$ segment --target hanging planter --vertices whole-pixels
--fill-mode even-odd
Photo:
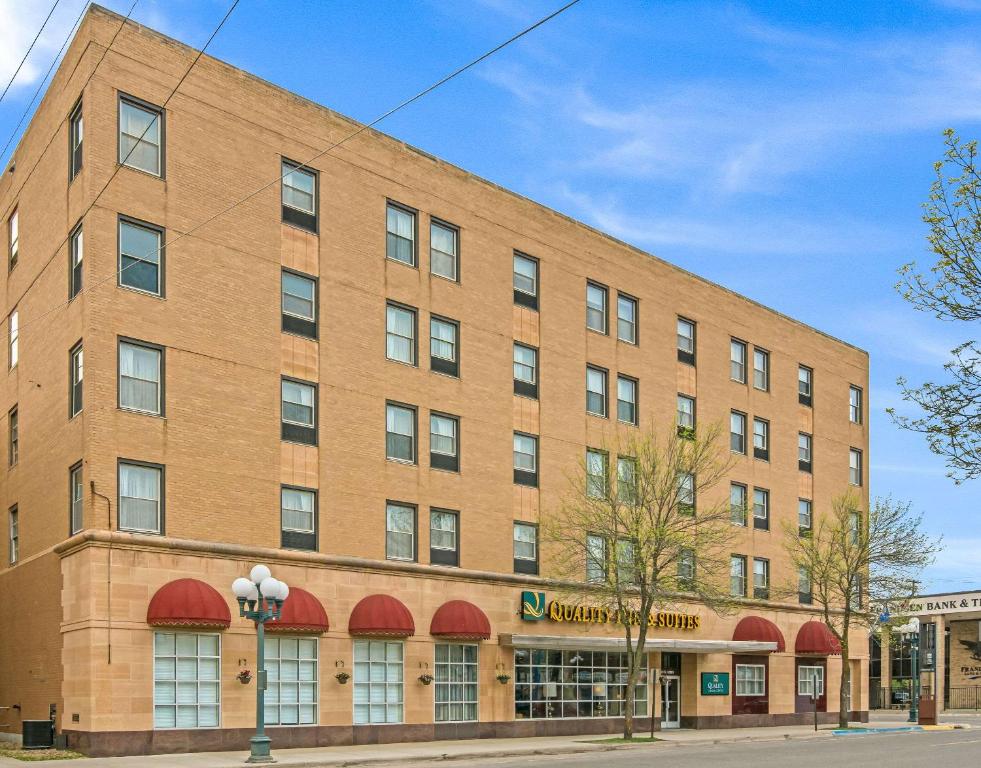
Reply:
[[[496,675],[496,678],[500,684],[505,685],[509,682],[511,678],[510,675],[503,673]]]
[[[350,674],[344,671],[335,674],[335,678],[339,683],[343,685],[347,683],[350,679]]]
[[[252,678],[252,672],[248,669],[241,669],[236,676],[237,680],[242,684],[247,684],[251,682]]]
[[[419,676],[418,680],[424,685],[428,686],[432,683],[434,679],[432,675],[426,673]]]

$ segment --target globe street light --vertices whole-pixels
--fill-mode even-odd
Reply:
[[[264,695],[266,687],[266,672],[264,668],[264,626],[267,621],[277,621],[281,618],[283,604],[289,593],[289,588],[286,583],[273,578],[269,568],[264,565],[257,565],[251,569],[249,578],[241,577],[234,580],[231,587],[239,605],[240,617],[256,622],[257,632],[257,655],[256,734],[250,739],[251,753],[246,763],[270,763],[275,762],[270,753],[271,739],[265,735],[264,708]]]

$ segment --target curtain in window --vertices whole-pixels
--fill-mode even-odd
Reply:
[[[389,558],[410,560],[414,559],[413,539],[414,535],[414,509],[407,507],[390,505],[387,510],[387,554]]]
[[[386,417],[386,429],[387,455],[392,458],[397,458],[411,461],[414,457],[413,445],[414,427],[414,414],[410,409],[388,406]]]
[[[287,313],[292,314],[310,320],[314,320],[314,284],[311,280],[289,273],[284,272],[282,276],[282,310]]]
[[[160,171],[160,163],[159,146],[160,142],[158,114],[123,101],[120,105],[119,125],[120,123],[119,162],[159,175]]]
[[[310,386],[283,380],[282,385],[282,417],[286,421],[312,427],[314,423],[314,389]]]
[[[436,357],[451,361],[455,361],[455,344],[456,328],[451,324],[439,321],[433,321],[431,331],[431,354]]]
[[[314,493],[295,489],[284,489],[282,491],[282,525],[284,529],[312,533],[314,529]]]
[[[397,307],[387,306],[387,356],[391,359],[411,363],[414,359],[413,339],[414,335],[414,314],[410,311]]]
[[[456,547],[456,517],[453,513],[432,511],[431,514],[431,525],[430,544],[431,548],[447,550],[454,550]]]
[[[121,344],[119,352],[120,376],[120,388],[119,395],[121,407],[159,414],[160,351],[129,344]]]
[[[121,528],[149,531],[159,531],[160,469],[126,464],[120,464],[119,471],[120,518],[119,523]]]
[[[456,456],[456,422],[452,419],[435,415],[431,417],[431,440],[430,451],[452,456]]]
[[[315,214],[315,178],[312,173],[302,170],[295,170],[292,165],[283,164],[283,170],[284,178],[282,192],[282,202],[286,205],[293,207],[311,214]]]

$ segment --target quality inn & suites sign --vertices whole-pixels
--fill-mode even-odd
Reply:
[[[640,614],[636,611],[628,611],[622,612],[604,607],[564,603],[557,600],[546,601],[545,592],[523,591],[521,597],[521,618],[526,621],[550,620],[555,622],[589,624],[603,624],[610,623],[640,625]],[[675,612],[651,612],[648,617],[649,627],[693,631],[700,628],[700,619],[698,615]]]

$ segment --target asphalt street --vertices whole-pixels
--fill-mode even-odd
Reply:
[[[851,768],[921,768],[925,765],[940,764],[952,767],[981,765],[981,729],[966,730],[842,736],[807,739],[785,739],[739,743],[695,744],[690,745],[661,743],[615,750],[601,754],[527,756],[476,760],[454,760],[452,765],[489,768],[631,768],[642,766],[669,766],[673,768],[759,768],[763,766],[792,766],[796,768],[828,768],[833,765]],[[420,768],[447,766],[447,761],[412,763]]]

